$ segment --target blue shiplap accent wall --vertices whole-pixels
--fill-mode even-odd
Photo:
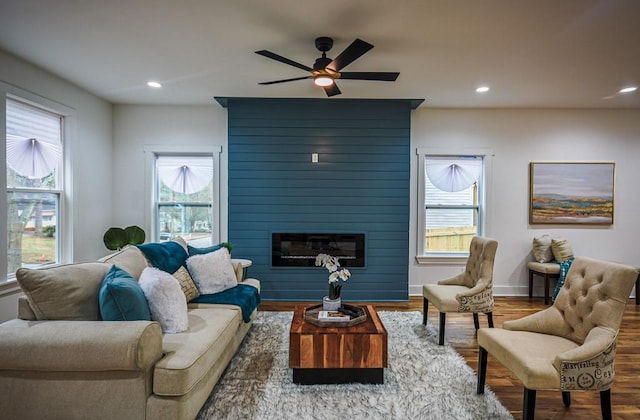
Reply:
[[[366,268],[352,268],[352,278],[343,286],[342,300],[408,300],[408,252],[411,101],[395,100],[346,100],[233,98],[228,100],[228,117],[229,241],[235,245],[233,255],[238,258],[248,258],[254,262],[248,273],[262,282],[262,299],[267,300],[299,300],[318,301],[327,293],[328,272],[322,268],[271,267],[271,232],[366,232]],[[319,153],[319,163],[311,163],[312,153]]]

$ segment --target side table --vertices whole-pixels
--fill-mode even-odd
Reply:
[[[529,275],[529,299],[532,299],[533,279],[534,275],[544,277],[544,303],[549,306],[550,294],[550,279],[558,279],[560,274],[560,265],[556,263],[541,263],[533,261],[527,263]]]

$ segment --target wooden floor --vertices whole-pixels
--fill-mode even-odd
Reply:
[[[640,419],[640,319],[640,306],[635,306],[635,300],[631,299],[627,305],[619,334],[615,364],[616,377],[611,393],[613,419]],[[536,405],[536,419],[600,419],[600,404],[598,392],[575,392],[571,394],[572,403],[569,408],[564,408],[560,392],[538,391]],[[522,418],[523,387],[518,379],[489,355],[486,384],[491,388],[502,403],[516,418]],[[448,314],[447,319],[445,341],[463,356],[469,365],[477,372],[478,348],[471,314]],[[500,327],[505,320],[516,319],[545,308],[542,298],[495,297],[494,321],[495,327]],[[422,297],[412,297],[408,303],[373,303],[378,311],[422,311]],[[291,311],[297,302],[263,302],[260,306],[260,311]],[[429,322],[438,328],[438,312],[431,306],[428,315]],[[487,326],[485,317],[480,315],[480,326]]]

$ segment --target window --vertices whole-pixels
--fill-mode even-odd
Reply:
[[[212,243],[214,235],[214,180],[214,163],[212,155],[189,155],[155,154],[155,194],[156,198],[154,227],[155,241],[164,241],[180,235],[188,242],[194,246],[206,246]]]
[[[418,220],[417,256],[419,261],[432,258],[467,257],[471,240],[474,236],[483,234],[485,210],[484,200],[485,194],[485,176],[487,156],[482,154],[458,155],[431,154],[423,151],[418,151],[421,165],[419,178],[420,186]]]
[[[63,196],[63,179],[62,174],[64,117],[60,115],[23,101],[11,98],[6,98],[6,167],[7,207],[7,274],[12,276],[19,267],[39,267],[60,262],[61,226],[61,200]]]

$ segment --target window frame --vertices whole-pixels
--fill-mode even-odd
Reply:
[[[16,101],[57,115],[61,117],[61,137],[62,155],[59,163],[57,185],[57,189],[22,188],[7,187],[6,146],[2,149],[1,156],[3,168],[0,174],[0,180],[5,184],[5,192],[0,199],[0,217],[3,221],[0,231],[0,245],[4,251],[0,255],[0,269],[2,273],[0,280],[0,289],[12,286],[15,282],[15,273],[7,273],[8,258],[7,254],[8,248],[7,236],[8,232],[8,192],[48,193],[58,195],[58,210],[56,230],[57,251],[56,262],[45,266],[50,267],[64,264],[73,260],[72,232],[73,220],[72,209],[70,205],[73,185],[70,167],[71,154],[70,149],[72,130],[75,118],[75,111],[71,108],[56,102],[7,84],[0,81],[0,95],[3,99],[0,105],[0,128],[6,134],[6,104],[8,99]]]
[[[146,213],[145,221],[149,234],[149,239],[154,241],[159,240],[158,222],[159,212],[158,194],[157,187],[157,171],[156,160],[158,156],[183,156],[187,157],[198,156],[204,156],[211,157],[213,163],[212,202],[212,221],[213,225],[211,233],[211,244],[216,244],[220,242],[221,232],[221,188],[220,165],[220,156],[222,152],[222,146],[204,147],[180,147],[151,145],[144,147],[145,157],[145,191],[146,201],[149,205],[148,210]]]
[[[424,253],[425,244],[426,216],[427,207],[425,203],[425,185],[426,181],[425,168],[426,156],[435,157],[476,156],[483,158],[483,170],[480,178],[481,182],[478,186],[478,235],[485,235],[489,210],[489,196],[493,153],[492,149],[466,149],[462,150],[419,148],[416,151],[418,163],[418,179],[416,238],[416,261],[420,264],[465,264],[469,254],[468,252],[438,252]],[[473,209],[477,206],[461,205],[437,205],[430,208],[438,208]]]

